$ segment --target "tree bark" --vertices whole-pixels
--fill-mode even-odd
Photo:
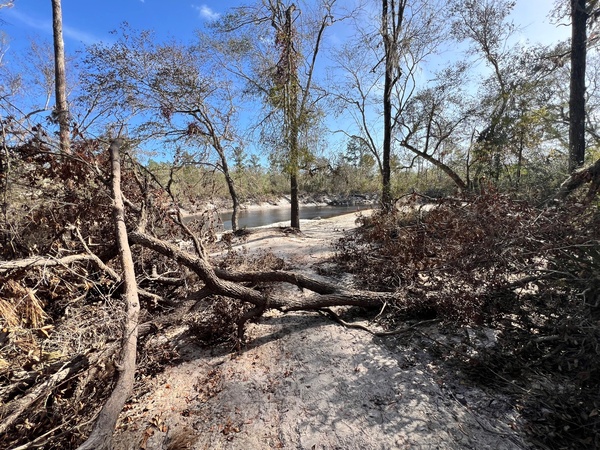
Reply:
[[[381,33],[384,46],[384,55],[385,69],[383,99],[383,133],[384,131],[382,158],[382,194],[381,203],[384,210],[390,210],[393,204],[391,185],[391,157],[394,123],[392,108],[392,98],[393,90],[400,77],[398,42],[403,23],[406,0],[399,0],[396,6],[396,0],[382,0]]]
[[[385,71],[383,97],[383,115],[384,127],[382,167],[382,192],[381,203],[384,210],[391,208],[392,199],[391,192],[391,171],[390,164],[392,133],[392,113],[391,100],[393,84],[393,78],[394,68],[393,64],[395,53],[395,47],[393,38],[390,34],[389,26],[390,14],[389,8],[387,0],[382,0],[382,34],[385,52]]]
[[[239,214],[240,205],[236,190],[234,181],[227,169],[227,172],[225,172],[225,176],[232,203],[231,227],[234,232],[238,230],[239,228],[238,220]]]
[[[63,35],[62,30],[62,15],[61,0],[52,0],[53,24],[54,57],[55,67],[55,111],[59,127],[60,148],[63,153],[71,153],[70,145],[69,112],[67,98],[65,59]]]
[[[138,231],[133,231],[129,233],[129,238],[131,242],[153,250],[189,268],[204,282],[206,286],[211,292],[237,299],[241,299],[258,306],[265,306],[267,299],[261,293],[257,291],[238,284],[220,279],[207,261],[202,258],[180,250],[174,245]]]
[[[291,207],[290,226],[293,228],[300,229],[300,224],[299,193],[298,178],[297,157],[295,157],[296,162],[291,163],[297,165],[292,169],[292,173],[290,175],[290,197]],[[297,150],[294,150],[294,153],[297,153]]]
[[[235,181],[231,175],[225,151],[221,143],[221,139],[216,132],[215,127],[211,119],[210,115],[204,111],[195,116],[206,128],[208,137],[210,138],[213,147],[219,156],[221,168],[225,178],[228,189],[232,202],[232,214],[231,219],[232,231],[238,231],[238,221],[240,204]]]
[[[588,14],[586,10],[586,0],[571,0],[571,19],[572,23],[571,56],[570,91],[569,108],[569,171],[571,172],[583,164],[585,157],[585,92],[586,56],[587,52],[586,45],[586,27],[588,18]]]
[[[94,255],[86,254],[77,254],[73,255],[69,255],[59,259],[40,256],[36,256],[24,259],[17,260],[1,261],[0,264],[0,273],[11,270],[38,267],[67,266],[67,265],[79,262],[87,261],[96,262],[98,257]]]
[[[441,161],[435,158],[431,155],[425,152],[418,150],[417,148],[405,141],[402,141],[401,145],[417,155],[428,161],[440,169],[450,177],[458,188],[463,192],[467,190],[467,183],[464,182],[457,173],[448,166]]]
[[[300,229],[299,203],[298,190],[299,154],[299,136],[301,119],[303,112],[302,108],[299,109],[299,89],[298,68],[296,60],[297,55],[294,46],[294,37],[295,33],[292,15],[296,8],[292,3],[285,12],[285,18],[284,32],[286,35],[286,44],[285,53],[287,57],[285,70],[286,68],[287,84],[286,89],[287,95],[286,116],[287,114],[290,176],[290,200],[291,204],[290,223],[290,227]]]
[[[110,146],[110,151],[112,171],[112,190],[114,202],[113,215],[116,236],[123,269],[124,292],[123,297],[126,309],[126,319],[123,332],[119,369],[119,376],[114,389],[106,403],[101,410],[89,437],[77,450],[109,450],[112,446],[112,435],[119,415],[133,388],[136,365],[136,353],[138,330],[138,321],[140,308],[134,266],[126,229],[124,205],[121,190],[121,175],[119,151],[121,143],[121,139],[115,139]]]
[[[217,151],[221,160],[221,165],[228,189],[232,202],[232,208],[231,223],[232,231],[237,231],[239,226],[238,221],[240,204],[234,179],[231,175],[225,153],[211,126],[213,146]]]

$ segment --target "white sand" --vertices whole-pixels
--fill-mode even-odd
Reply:
[[[272,449],[341,449],[345,450],[394,449],[511,449],[526,448],[510,426],[517,419],[514,410],[498,396],[456,382],[456,377],[426,353],[427,341],[415,336],[376,338],[366,332],[344,328],[315,313],[283,314],[270,312],[259,323],[248,326],[249,343],[238,356],[199,348],[179,340],[177,330],[173,330],[172,341],[187,361],[170,367],[163,373],[140,384],[135,402],[130,409],[123,413],[116,448],[137,448],[143,439],[147,449],[163,449],[177,435],[191,436],[195,443],[189,448],[255,450]],[[269,230],[250,235],[242,245],[250,251],[257,249],[270,250],[283,257],[299,270],[311,272],[314,265],[332,254],[331,243],[346,230],[353,228],[356,214],[336,218],[301,222],[302,236],[288,235]],[[303,295],[297,289],[288,289],[289,295]]]

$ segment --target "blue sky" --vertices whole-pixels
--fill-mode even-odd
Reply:
[[[152,29],[159,40],[171,37],[184,42],[194,39],[194,31],[204,26],[208,22],[217,18],[231,7],[261,0],[168,0],[62,0],[63,20],[63,31],[66,50],[68,54],[80,49],[87,45],[102,42],[109,43],[114,39],[110,32],[119,28],[123,22],[128,22],[135,29]],[[9,39],[9,48],[6,56],[9,61],[11,56],[27,50],[30,40],[52,42],[52,13],[50,0],[15,0],[13,8],[4,8],[0,10],[0,28]],[[512,18],[522,29],[516,39],[549,44],[569,37],[569,26],[558,26],[551,24],[548,15],[555,0],[518,0]],[[334,30],[330,30],[328,38],[336,41]],[[348,4],[356,0],[337,0],[342,5]],[[340,125],[334,124],[332,129],[338,129]]]
[[[192,37],[194,30],[202,27],[206,22],[216,18],[230,7],[241,4],[240,0],[219,1],[215,0],[107,0],[62,0],[64,33],[65,41],[68,51],[80,48],[82,44],[90,44],[101,41],[110,42],[111,38],[110,31],[117,29],[125,20],[135,29],[154,29],[159,37],[171,36],[184,40]],[[21,48],[20,43],[27,43],[29,38],[51,39],[51,0],[16,0],[13,8],[1,10],[0,17],[4,22],[0,27],[9,37],[16,48]],[[522,37],[534,41],[551,42],[559,38],[566,38],[569,33],[568,27],[557,27],[550,23],[547,16],[554,2],[553,0],[517,0],[514,16],[515,21],[523,27]]]
[[[192,37],[194,30],[200,28],[208,21],[216,18],[229,7],[241,3],[237,1],[214,1],[172,0],[168,1],[160,0],[62,0],[64,36],[67,51],[80,48],[82,44],[91,44],[102,41],[110,42],[111,38],[110,31],[118,28],[125,20],[135,29],[154,29],[159,37],[173,36],[185,40]],[[9,37],[14,45],[19,49],[21,41],[27,43],[30,38],[51,39],[51,23],[52,14],[50,0],[15,0],[14,7],[1,10],[0,17],[4,22],[0,27]]]

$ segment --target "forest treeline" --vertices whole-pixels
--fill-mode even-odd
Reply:
[[[594,111],[598,103],[594,5],[582,3],[589,12],[571,22],[572,11],[559,1],[552,15],[557,27],[583,22],[584,42],[542,44],[522,40],[519,27],[511,20],[514,1],[449,2],[421,1],[367,2],[353,10],[336,1],[308,2],[305,6],[271,2],[234,8],[185,41],[159,40],[151,30],[136,30],[125,24],[114,32],[112,42],[92,44],[74,55],[62,46],[64,65],[47,42],[32,42],[30,50],[15,55],[9,48],[10,36],[4,35],[4,56],[2,60],[4,138],[9,147],[40,137],[54,149],[54,131],[74,145],[108,145],[112,135],[127,138],[130,155],[153,170],[164,185],[173,177],[180,201],[214,196],[229,198],[230,206],[264,196],[287,194],[294,200],[300,192],[355,193],[379,192],[384,205],[406,192],[431,190],[448,195],[476,190],[483,184],[535,201],[546,200],[575,167],[596,161],[598,134]],[[61,91],[69,92],[69,99],[52,104]],[[63,81],[63,89],[56,89],[55,68]],[[5,150],[3,166],[8,167],[10,156]]]
[[[189,328],[198,335],[230,340],[242,351],[245,324],[269,311],[317,310],[344,323],[331,308],[340,306],[385,309],[380,322],[391,329],[407,321],[436,319],[448,327],[485,326],[499,331],[500,345],[474,354],[455,349],[442,358],[465,369],[471,383],[489,384],[508,396],[522,416],[517,430],[535,448],[595,448],[600,447],[597,390],[600,374],[598,190],[600,179],[597,25],[600,9],[596,0],[557,1],[553,13],[554,23],[571,27],[572,39],[548,44],[522,41],[511,15],[515,0],[370,0],[351,6],[338,0],[260,1],[234,7],[185,41],[159,40],[151,30],[137,30],[124,23],[110,43],[96,43],[73,55],[63,43],[61,1],[52,0],[53,42],[32,42],[30,50],[11,54],[5,34],[0,62],[0,190],[0,378],[0,448],[111,449],[114,427],[140,373],[151,376],[165,367],[173,348],[145,348],[145,336],[156,334],[182,304],[210,304]],[[234,254],[224,261],[211,257],[211,249],[237,240],[237,214],[243,204],[288,195],[291,202],[290,228],[299,233],[299,201],[304,194],[367,194],[378,193],[378,210],[336,245],[338,269],[354,274],[354,287],[292,271],[274,257],[244,258]],[[187,223],[184,210],[200,212],[226,198],[234,232],[220,242],[202,219]],[[272,284],[291,284],[307,293],[297,297],[278,294]],[[0,16],[13,2],[0,2]]]

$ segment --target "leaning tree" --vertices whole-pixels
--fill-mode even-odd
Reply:
[[[240,144],[236,123],[238,119],[236,112],[237,107],[230,82],[208,57],[210,53],[201,43],[186,45],[173,42],[165,43],[156,43],[150,31],[136,32],[125,26],[119,39],[113,44],[96,44],[88,48],[82,85],[85,93],[79,100],[98,111],[106,111],[104,121],[120,122],[126,116],[131,129],[130,133],[138,142],[144,141],[148,147],[169,146],[175,148],[173,156],[175,166],[211,166],[223,173],[232,203],[232,229],[236,230],[240,205],[239,192],[229,166],[234,148]]]

